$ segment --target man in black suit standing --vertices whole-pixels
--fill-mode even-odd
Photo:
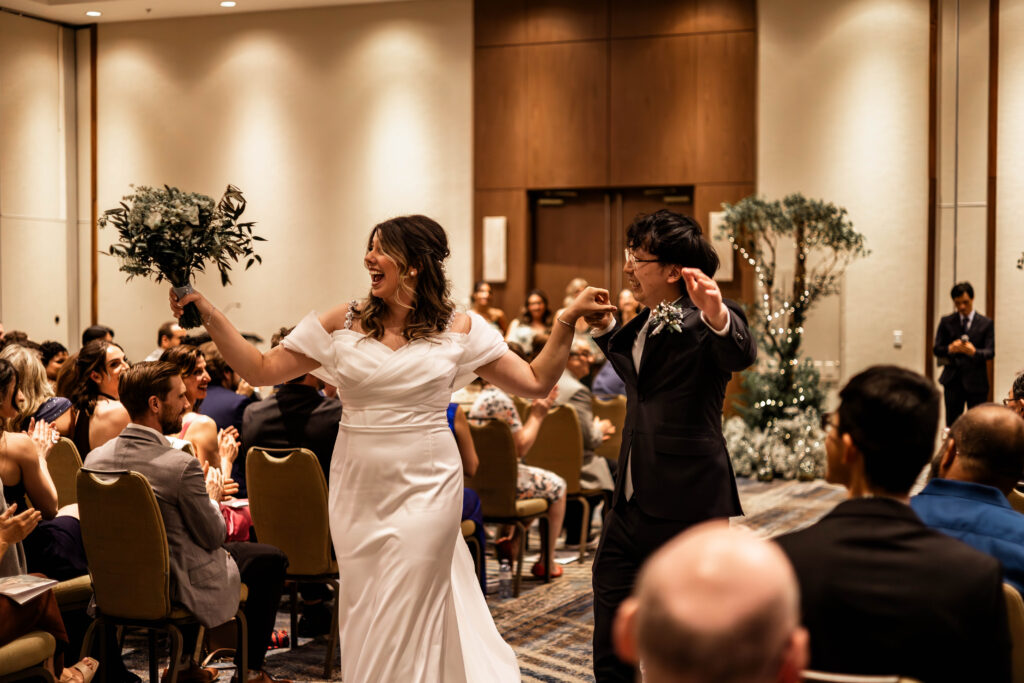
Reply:
[[[619,659],[613,650],[612,627],[618,606],[629,596],[642,562],[667,541],[696,522],[742,514],[733,472],[722,434],[722,411],[725,389],[731,375],[753,364],[757,351],[742,311],[736,303],[724,299],[713,277],[719,265],[718,256],[694,219],[665,210],[637,218],[628,228],[624,272],[636,299],[648,308],[618,330],[611,314],[588,320],[593,337],[626,384],[627,408],[613,501],[594,563],[594,666],[597,683],[634,681],[635,667]]]
[[[944,388],[946,426],[950,427],[963,412],[965,403],[968,409],[988,400],[989,384],[986,362],[994,357],[994,320],[975,311],[973,306],[974,290],[969,281],[955,284],[950,293],[957,312],[941,318],[935,337],[933,352],[944,367],[939,380]]]
[[[803,623],[810,633],[812,669],[845,674],[906,676],[931,683],[974,681],[1001,682],[1010,681],[1010,642],[999,561],[924,524],[909,505],[909,490],[930,458],[939,422],[939,396],[934,384],[919,374],[894,366],[874,366],[853,377],[841,391],[839,411],[826,416],[827,481],[845,486],[851,495],[813,526],[777,539],[795,569],[800,586]]]

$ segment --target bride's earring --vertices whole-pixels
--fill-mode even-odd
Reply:
[[[411,269],[409,272],[410,276],[415,277],[417,274],[417,270],[415,269]]]

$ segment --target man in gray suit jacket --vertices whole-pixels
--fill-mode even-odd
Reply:
[[[588,489],[599,489],[611,492],[614,487],[615,462],[597,455],[594,451],[616,430],[609,420],[595,420],[592,407],[593,393],[581,380],[589,375],[593,358],[589,345],[585,340],[577,339],[572,344],[566,368],[557,385],[559,391],[555,402],[559,405],[572,405],[578,414],[583,443],[583,462],[581,470],[581,487]],[[573,504],[567,508],[564,526],[567,531],[566,545],[575,545],[579,543],[580,525],[583,505]],[[592,506],[601,500],[597,495],[591,502]]]
[[[273,678],[262,669],[283,587],[287,558],[276,547],[253,543],[224,543],[227,529],[218,504],[223,495],[224,482],[218,476],[205,476],[197,458],[172,447],[163,434],[179,432],[183,415],[191,408],[176,367],[166,362],[142,362],[123,372],[119,384],[120,398],[132,420],[119,436],[90,452],[85,463],[92,469],[129,470],[145,475],[154,490],[164,522],[169,549],[171,598],[191,611],[204,626],[213,627],[230,620],[238,609],[241,581],[250,589],[244,609],[248,625],[249,679],[269,683]],[[215,670],[199,668],[191,659],[189,668],[178,680],[207,683],[216,677]]]

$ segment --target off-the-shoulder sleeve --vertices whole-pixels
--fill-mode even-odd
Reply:
[[[475,370],[502,357],[510,349],[499,331],[489,324],[478,314],[471,312],[469,314],[471,325],[470,331],[462,337],[463,350],[458,365],[455,379],[452,386],[453,391],[460,389],[470,383],[476,376]]]
[[[314,376],[337,387],[341,379],[337,373],[338,366],[336,362],[333,340],[320,323],[318,315],[315,311],[311,311],[294,327],[293,331],[282,340],[282,345],[289,350],[299,353],[317,362],[322,366],[318,369],[311,372]]]

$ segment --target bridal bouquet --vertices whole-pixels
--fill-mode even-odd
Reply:
[[[231,263],[246,259],[246,269],[262,260],[255,252],[253,242],[266,240],[253,234],[252,222],[240,223],[239,219],[246,208],[246,202],[239,188],[229,185],[218,203],[206,195],[185,192],[173,187],[156,188],[132,185],[133,192],[124,197],[119,207],[105,211],[98,221],[100,228],[110,224],[118,230],[119,240],[109,248],[109,254],[121,260],[120,270],[128,274],[128,281],[137,276],[154,275],[157,283],[167,280],[184,295],[190,286],[194,273],[204,272],[208,263],[215,264],[220,274],[222,285],[230,284]],[[193,328],[201,325],[201,318],[194,304],[188,304],[179,322],[183,328]]]

